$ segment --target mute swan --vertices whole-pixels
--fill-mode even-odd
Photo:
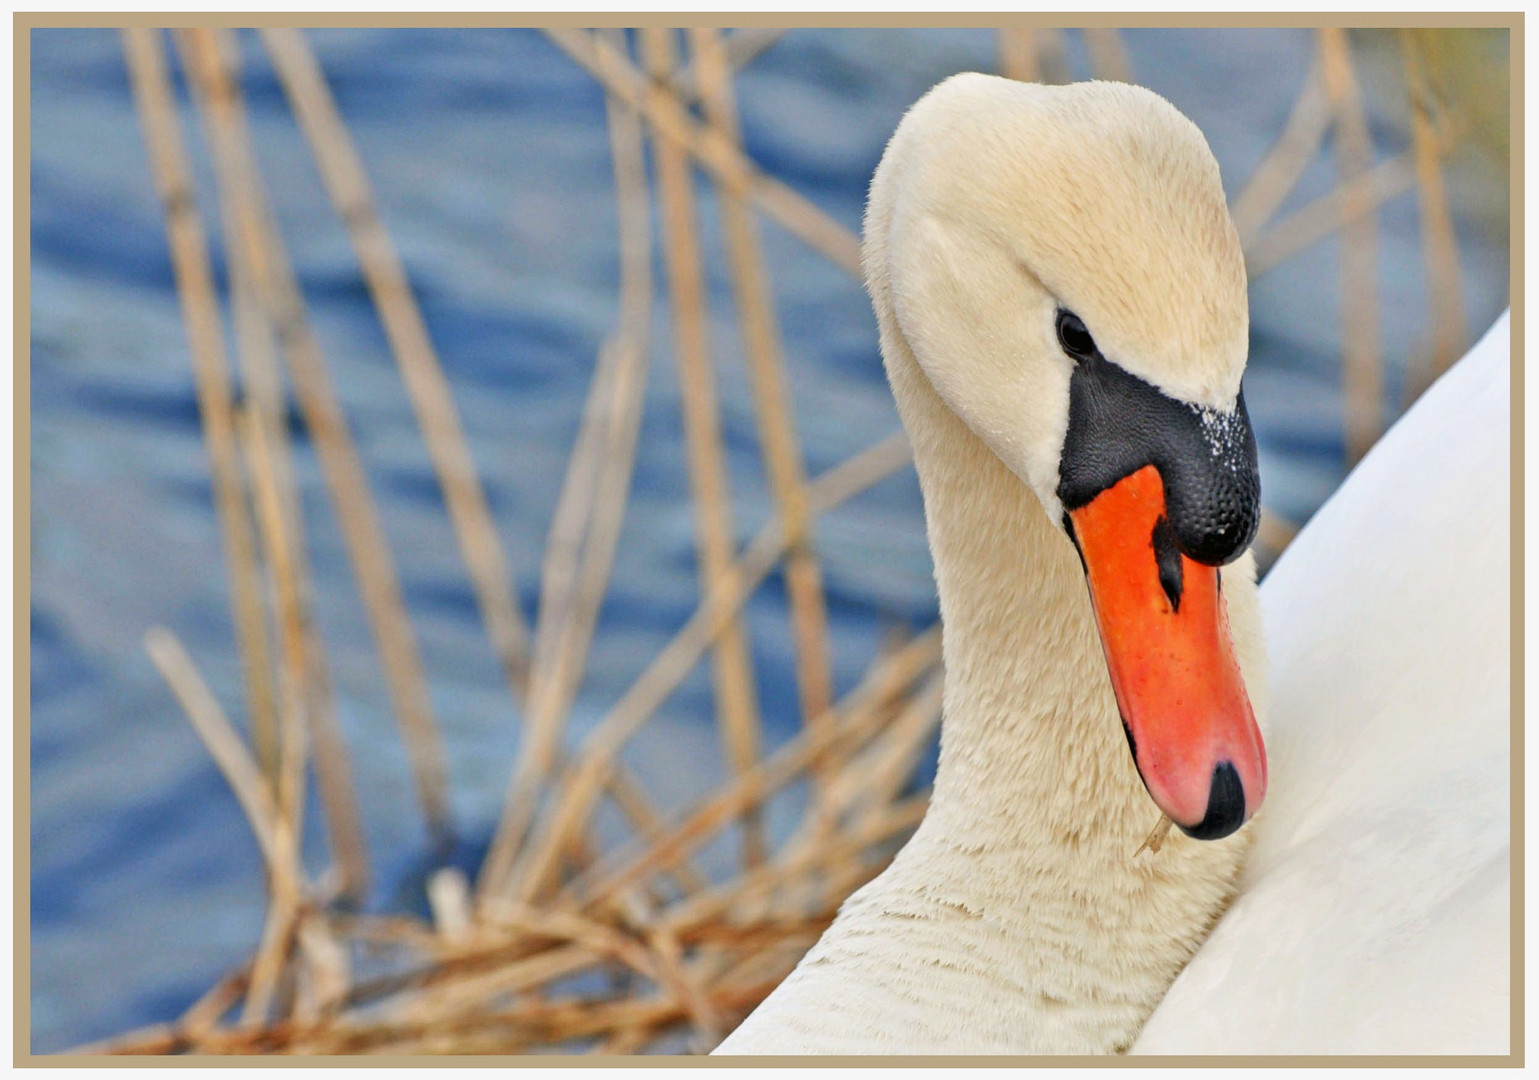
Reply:
[[[847,900],[834,924],[781,986],[717,1049],[722,1053],[1095,1053],[1123,1050],[1230,899],[1249,831],[1234,832],[1263,799],[1267,768],[1258,731],[1264,657],[1250,543],[1258,513],[1254,442],[1239,394],[1249,328],[1243,260],[1213,157],[1197,128],[1153,92],[1112,82],[1049,87],[966,73],[939,84],[904,116],[873,178],[866,220],[864,260],[890,383],[915,452],[940,602],[946,675],[940,757],[930,812],[889,868]],[[1156,858],[1131,857],[1158,817],[1157,805],[1200,840],[1173,834]]]
[[[1477,677],[1482,734],[1468,746],[1440,719],[1461,709],[1457,685],[1430,692],[1449,658],[1476,657],[1505,674],[1505,616],[1494,631],[1478,598],[1404,657],[1383,629],[1448,611],[1448,582],[1469,579],[1468,535],[1438,548],[1420,591],[1372,602],[1378,641],[1361,641],[1348,598],[1364,588],[1401,588],[1417,558],[1375,561],[1347,536],[1393,494],[1401,536],[1448,537],[1455,525],[1413,527],[1389,440],[1358,471],[1377,485],[1351,511],[1328,505],[1269,579],[1269,631],[1280,639],[1289,730],[1275,751],[1278,794],[1254,827],[1234,831],[1267,794],[1267,762],[1252,714],[1264,721],[1262,616],[1248,544],[1255,524],[1254,448],[1239,391],[1248,327],[1243,263],[1212,158],[1198,130],[1154,93],[1117,83],[1043,87],[969,73],[940,83],[903,118],[873,179],[863,252],[888,375],[915,452],[941,604],[946,678],[941,752],[930,813],[887,870],[856,893],[790,977],[719,1047],[717,1053],[1100,1053],[1126,1050],[1159,1003],[1136,1049],[1141,1052],[1505,1051],[1505,834],[1491,808],[1506,797],[1505,721],[1494,739],[1492,679]],[[1412,465],[1439,480],[1425,496],[1442,499],[1459,469],[1437,463],[1456,421],[1446,421]],[[1483,584],[1505,596],[1505,510],[1479,556]],[[1199,839],[1173,832],[1158,854],[1134,857],[1158,806]],[[1428,988],[1442,974],[1463,990],[1473,975],[1490,978],[1490,994],[1452,1005]],[[1404,880],[1423,892],[1399,898],[1366,857],[1419,864]],[[1170,989],[1231,899],[1253,832],[1264,837],[1240,885],[1246,893]],[[1415,928],[1449,929],[1462,912],[1480,918],[1462,956],[1457,933],[1407,945]],[[1349,668],[1355,654],[1368,672],[1329,710],[1323,677]],[[1410,728],[1426,747],[1396,744],[1392,710],[1434,703]],[[1341,603],[1325,637],[1312,637],[1313,600],[1334,594]],[[1385,965],[1364,983],[1385,1005],[1350,1000],[1361,963]],[[1502,1039],[1463,1036],[1497,1029],[1465,1013],[1497,1010]],[[1317,563],[1330,572],[1311,588],[1285,593]],[[1390,685],[1408,659],[1422,666],[1395,694]],[[1416,781],[1437,794],[1395,805]],[[1394,916],[1378,935],[1360,931],[1383,911]],[[1372,762],[1375,738],[1396,751]]]

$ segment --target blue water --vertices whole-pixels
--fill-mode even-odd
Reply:
[[[46,30],[32,32],[32,1049],[44,1053],[173,1016],[250,951],[261,929],[261,862],[234,801],[142,650],[144,630],[159,623],[178,633],[233,716],[242,709],[220,543],[165,238],[115,32]],[[310,35],[363,157],[445,367],[530,619],[542,546],[597,348],[616,323],[616,227],[603,98],[591,80],[535,31],[323,31]],[[398,562],[448,752],[454,811],[468,853],[491,832],[517,745],[518,721],[487,645],[422,443],[344,234],[254,38],[243,38],[246,95],[265,175]],[[827,30],[790,32],[739,77],[746,149],[765,168],[856,229],[868,176],[903,108],[947,73],[995,67],[990,31]],[[1248,400],[1260,440],[1265,499],[1285,516],[1303,521],[1342,477],[1334,244],[1327,241],[1254,285]],[[631,505],[572,733],[580,738],[696,606],[692,529],[665,308],[661,303]],[[316,594],[376,873],[374,907],[411,903],[427,840],[342,545],[302,426],[293,429]],[[770,223],[763,228],[805,457],[815,474],[896,429],[868,304],[858,284]],[[1135,76],[1173,101],[1205,130],[1233,192],[1270,145],[1307,70],[1311,43],[1305,31],[1142,31],[1124,34]],[[890,480],[819,522],[838,688],[851,686],[891,624],[924,625],[936,615],[916,485],[908,473]],[[746,540],[770,512],[713,206],[703,212],[726,435],[740,537]],[[632,745],[628,763],[674,806],[721,776],[705,674],[697,671]],[[1391,395],[1426,316],[1415,200],[1407,194],[1380,214],[1384,331]],[[1480,180],[1453,178],[1460,232],[1473,335],[1506,304],[1506,251],[1488,237],[1506,212],[1479,208]],[[769,740],[788,737],[795,712],[782,583],[772,577],[747,610]],[[1406,145],[1393,93],[1369,88],[1380,154]],[[205,221],[218,225],[204,146],[187,116]],[[1335,169],[1326,157],[1311,167],[1290,207],[1330,190]],[[321,865],[317,814],[310,813],[312,867]],[[1088,74],[1077,36],[1070,39],[1073,72]]]

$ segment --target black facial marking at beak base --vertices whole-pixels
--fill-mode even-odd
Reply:
[[[1179,612],[1183,586],[1183,574],[1181,556],[1174,533],[1166,516],[1161,516],[1156,522],[1151,537],[1151,542],[1158,570],[1160,584],[1171,605],[1172,612]]]
[[[1069,421],[1060,461],[1059,499],[1067,512],[1081,509],[1106,489],[1145,466],[1154,464],[1163,482],[1168,520],[1179,552],[1197,562],[1216,567],[1235,560],[1253,540],[1260,521],[1259,476],[1256,444],[1242,393],[1229,413],[1176,400],[1096,352],[1078,357],[1071,377]]]
[[[1065,511],[1062,520],[1063,528],[1073,544],[1082,569],[1088,577],[1088,569],[1083,552],[1070,515]]]

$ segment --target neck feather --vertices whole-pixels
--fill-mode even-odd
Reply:
[[[1037,498],[940,399],[900,339],[885,341],[889,374],[914,449],[940,600],[946,677],[942,747],[928,831],[966,831],[975,846],[981,832],[993,833],[1001,846],[1017,852],[1072,836],[1101,835],[1118,846],[1152,826],[1158,816],[1136,773],[1121,728],[1081,566],[1069,539],[1049,519]]]

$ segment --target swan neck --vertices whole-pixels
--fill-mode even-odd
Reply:
[[[899,341],[888,360],[889,376],[914,447],[941,609],[946,684],[940,758],[927,833],[934,839],[964,829],[971,847],[986,839],[1003,849],[1025,851],[1029,839],[1105,828],[1122,840],[1137,812],[1148,818],[1149,806],[1123,737],[1081,566],[1068,537],[1050,521],[1039,499],[942,401]],[[979,807],[992,807],[982,824],[994,834],[981,839]]]

